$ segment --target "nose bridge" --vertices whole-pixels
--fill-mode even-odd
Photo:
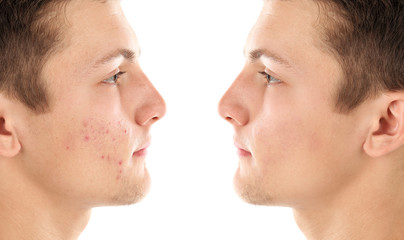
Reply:
[[[243,92],[247,90],[243,83],[245,76],[244,72],[241,72],[223,96],[219,103],[219,112],[220,116],[234,125],[242,126],[247,124],[249,120],[248,105],[245,98],[246,94]]]
[[[141,83],[137,87],[141,88],[139,92],[143,95],[140,98],[136,98],[141,102],[136,106],[138,106],[135,112],[135,122],[139,125],[143,126],[150,125],[160,119],[165,115],[166,111],[166,104],[163,98],[145,74],[142,74]]]

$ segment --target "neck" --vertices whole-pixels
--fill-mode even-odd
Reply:
[[[84,229],[88,222],[91,214],[91,209],[74,206],[62,199],[58,199],[51,196],[41,189],[19,175],[18,178],[6,171],[1,171],[0,167],[0,239],[45,240],[76,240]]]
[[[403,176],[402,168],[390,169],[382,165],[384,160],[368,160],[373,162],[355,181],[344,187],[341,191],[314,204],[299,208],[294,209],[295,218],[297,223],[306,236],[308,240],[320,240],[324,239],[331,240],[348,240],[365,239],[370,240],[375,239],[384,239],[395,240],[404,239],[404,228],[401,226],[404,221],[404,199]]]

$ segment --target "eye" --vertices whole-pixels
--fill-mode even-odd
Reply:
[[[109,78],[102,81],[105,83],[112,84],[118,84],[118,81],[121,75],[125,73],[126,72],[119,72]]]
[[[265,72],[258,72],[265,77],[268,85],[273,84],[280,83],[281,81],[272,76],[264,71]]]

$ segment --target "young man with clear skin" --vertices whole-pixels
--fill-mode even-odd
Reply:
[[[127,21],[117,0],[67,0],[63,1],[41,0],[22,0],[10,1],[0,0],[1,55],[0,84],[0,239],[77,239],[89,220],[91,209],[96,206],[129,204],[137,202],[147,193],[150,180],[145,164],[146,150],[150,143],[149,130],[152,124],[165,114],[165,103],[140,68],[138,60],[140,52],[136,36]]]
[[[293,208],[297,223],[308,239],[404,239],[404,80],[403,1],[383,0],[377,1],[267,0],[258,19],[249,36],[245,47],[246,63],[242,71],[219,103],[219,111],[222,117],[231,123],[235,130],[234,141],[239,153],[239,166],[234,179],[236,190],[243,199],[252,204],[287,206]]]

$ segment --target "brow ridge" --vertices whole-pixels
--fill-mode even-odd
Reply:
[[[284,65],[288,67],[292,67],[291,66],[290,62],[280,55],[274,52],[267,49],[261,48],[257,49],[255,49],[249,52],[248,55],[248,60],[252,63],[256,62],[258,60],[262,57],[270,58],[271,59],[280,64]]]
[[[137,53],[132,50],[128,49],[122,49],[122,48],[113,51],[107,54],[103,57],[96,61],[94,65],[96,67],[104,65],[109,62],[121,56],[126,60],[130,62],[133,62],[139,57],[140,53],[137,54]]]

